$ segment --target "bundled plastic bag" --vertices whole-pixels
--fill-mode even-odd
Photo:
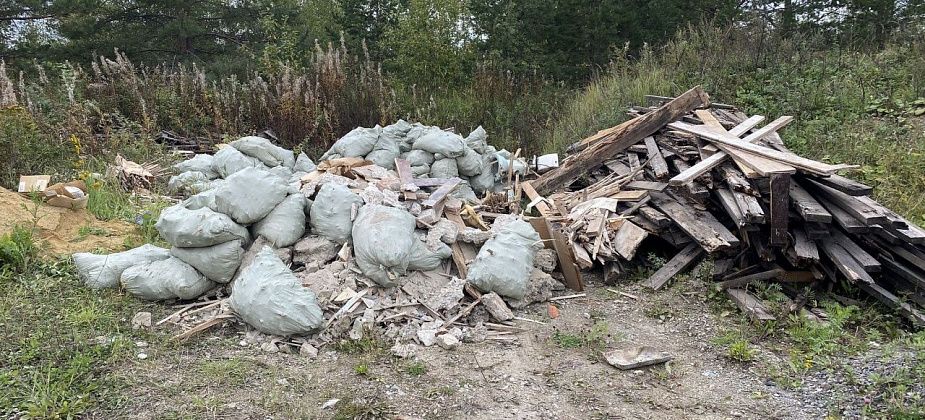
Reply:
[[[292,151],[286,149],[275,145],[269,140],[265,138],[256,136],[246,136],[234,141],[229,144],[246,155],[259,159],[265,165],[271,168],[278,166],[283,166],[290,169],[294,168],[295,158]]]
[[[228,215],[237,222],[243,225],[248,225],[263,219],[278,204],[287,196],[288,186],[286,181],[264,170],[253,168],[245,168],[228,177],[223,185],[215,191],[215,203],[211,208],[216,211]]]
[[[395,286],[398,276],[405,273],[409,263],[409,256],[416,240],[414,233],[416,222],[414,216],[402,209],[373,204],[362,207],[353,226],[353,246],[357,264],[366,276],[385,287]]]
[[[431,250],[424,242],[419,239],[415,238],[411,251],[408,258],[409,262],[408,266],[408,270],[414,270],[427,271],[436,269],[441,266],[442,261],[452,256],[452,249],[444,243],[436,244],[436,250]]]
[[[297,157],[293,171],[296,172],[302,172],[306,173],[314,171],[317,167],[310,157],[303,152]]]
[[[439,153],[448,158],[456,158],[461,156],[465,153],[466,143],[464,139],[457,134],[440,130],[438,131],[431,131],[414,141],[412,149],[417,150],[423,150],[435,154]]]
[[[211,207],[214,203],[215,192],[218,187],[222,185],[223,180],[212,181],[212,188],[193,195],[189,197],[181,203],[182,206],[190,210],[194,210]]]
[[[456,159],[446,158],[437,160],[430,166],[430,178],[451,178],[459,176]]]
[[[482,156],[471,148],[467,147],[463,156],[456,158],[456,162],[459,174],[469,177],[477,175],[482,172],[482,162],[483,164]]]
[[[169,252],[175,257],[190,265],[204,275],[208,279],[218,283],[227,283],[232,280],[235,273],[241,262],[244,252],[243,248],[244,240],[234,240],[209,247],[189,248],[173,247]]]
[[[399,142],[394,138],[383,135],[381,135],[373,150],[364,158],[377,165],[390,170],[395,168],[394,160],[398,157],[400,153]]]
[[[429,165],[425,164],[417,166],[413,166],[411,167],[413,176],[418,177],[423,175],[427,175],[429,174],[431,169]]]
[[[178,175],[170,177],[168,181],[168,192],[172,194],[195,194],[212,189],[212,183],[209,177],[204,173],[196,171],[184,172]]]
[[[430,153],[423,150],[411,150],[404,155],[404,159],[407,160],[412,167],[416,166],[429,165],[433,164],[435,160],[433,154]]]
[[[323,236],[340,244],[346,243],[350,239],[353,222],[351,217],[353,206],[363,206],[363,201],[358,195],[351,192],[347,186],[328,183],[323,185],[316,195],[310,211],[310,224],[313,233]]]
[[[465,140],[468,147],[480,154],[484,154],[486,152],[487,140],[487,134],[483,127],[479,126],[469,134]]]
[[[175,257],[171,257],[166,259],[138,264],[123,271],[121,275],[121,283],[125,290],[135,296],[145,300],[154,301],[173,299],[191,300],[197,298],[214,287],[215,283],[207,279],[188,264]]]
[[[450,195],[459,199],[465,202],[476,203],[478,199],[474,191],[471,187],[467,181],[463,181],[455,188],[454,188]]]
[[[306,334],[320,327],[323,321],[323,315],[314,293],[302,286],[298,279],[279,258],[271,247],[265,246],[260,250],[251,264],[244,268],[235,283],[230,299],[231,308],[247,323],[263,333],[285,336]]]
[[[271,211],[265,218],[253,225],[253,237],[261,236],[265,238],[277,248],[287,247],[296,243],[304,235],[306,222],[305,215],[306,198],[300,192],[288,196]]]
[[[495,186],[496,170],[496,165],[494,165],[493,154],[485,153],[482,157],[481,165],[482,169],[478,175],[470,177],[469,184],[476,194],[484,194],[484,192],[493,190]]]
[[[378,126],[371,128],[358,127],[351,131],[335,142],[329,150],[322,156],[322,160],[326,160],[334,155],[338,155],[342,157],[363,157],[369,154],[374,148],[377,142],[382,129]]]
[[[216,173],[223,178],[227,178],[234,173],[246,168],[261,167],[265,167],[259,159],[245,155],[235,148],[231,147],[224,147],[213,156],[213,168]]]
[[[515,299],[523,299],[526,293],[536,251],[541,247],[541,241],[538,234],[528,222],[517,219],[501,227],[497,234],[486,242],[478,253],[474,261],[469,268],[467,280],[483,292],[492,292]]]
[[[229,216],[214,211],[208,208],[202,208],[191,210],[179,204],[163,209],[155,227],[163,238],[172,245],[180,247],[207,247],[239,239],[247,240],[249,236],[247,229],[233,221]]]
[[[212,155],[204,154],[196,154],[193,158],[180,162],[174,165],[174,169],[179,173],[188,172],[200,172],[206,175],[210,179],[214,179],[220,176],[214,169],[213,166],[214,157]]]
[[[93,289],[117,288],[123,271],[132,266],[137,264],[170,258],[169,250],[148,244],[141,246],[127,251],[105,255],[100,255],[88,253],[76,253],[72,256],[77,270],[78,276],[87,286]]]

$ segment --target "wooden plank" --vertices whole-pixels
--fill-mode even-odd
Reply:
[[[646,281],[645,285],[653,289],[658,290],[677,274],[691,266],[695,262],[697,261],[704,251],[697,243],[691,243],[679,252],[657,271]]]
[[[649,193],[644,190],[623,190],[625,191],[620,191],[614,194],[609,197],[621,201],[639,201],[647,197]]]
[[[744,141],[725,132],[721,132],[709,127],[689,124],[681,122],[674,122],[669,124],[670,128],[697,135],[719,145],[756,155],[817,174],[830,175],[840,170],[857,168],[857,165],[832,165],[810,159],[791,153],[784,152]]]
[[[760,123],[765,120],[765,117],[760,115],[754,115],[743,121],[734,127],[728,130],[730,134],[735,136],[740,137],[749,131]]]
[[[897,246],[890,246],[889,251],[904,260],[908,263],[916,267],[920,270],[925,271],[925,252],[919,250],[913,246],[906,244],[901,244]]]
[[[536,201],[541,198],[542,198],[540,194],[539,195],[528,180],[527,182],[520,183],[522,188],[531,202],[536,202],[535,207],[543,217],[549,217],[554,215],[553,211],[548,204],[544,201]]]
[[[812,195],[796,182],[791,182],[789,195],[795,210],[804,220],[809,222],[832,223],[832,216]]]
[[[741,288],[755,282],[774,279],[782,275],[786,271],[779,267],[769,270],[733,278],[716,283],[714,286],[717,290],[723,290],[733,288]]]
[[[714,191],[721,205],[726,211],[730,218],[737,227],[743,228],[747,225],[747,221],[735,199],[732,192],[725,188],[716,188]]]
[[[925,289],[925,273],[917,273],[915,270],[889,258],[884,257],[882,259],[885,270],[911,283],[916,289],[920,290]]]
[[[818,249],[815,243],[811,240],[803,229],[797,228],[792,231],[793,236],[794,238],[793,251],[798,260],[804,261],[817,262],[819,259]]]
[[[640,181],[634,180],[625,185],[626,188],[634,190],[663,191],[669,184],[662,182],[644,181]]]
[[[874,207],[864,203],[852,196],[850,196],[832,188],[810,181],[803,185],[811,192],[816,194],[816,198],[823,198],[828,202],[837,206],[865,225],[869,226],[871,225],[889,222],[889,218]],[[827,210],[832,212],[832,209],[826,206]]]
[[[853,282],[860,283],[873,283],[873,279],[855,259],[843,248],[835,241],[830,238],[817,242],[822,250],[833,263],[838,270],[848,279]]]
[[[653,134],[668,123],[677,119],[696,108],[709,105],[709,97],[698,85],[673,100],[653,111],[635,118],[595,135],[583,142],[588,147],[564,161],[559,167],[542,175],[533,185],[540,195],[546,195],[570,184],[583,175],[596,168],[619,152]]]
[[[577,255],[573,253],[568,241],[559,229],[552,226],[547,218],[531,218],[528,220],[543,240],[546,247],[555,250],[557,255],[560,271],[563,273],[564,283],[567,287],[577,291],[582,291],[584,287],[583,279],[576,261],[578,262]],[[586,252],[582,249],[584,256],[587,256]],[[593,262],[588,260],[593,267]]]
[[[852,216],[836,205],[824,199],[817,200],[829,211],[837,225],[849,233],[855,234],[866,233],[870,231],[870,227]]]
[[[709,252],[714,252],[732,247],[738,246],[739,242],[738,238],[716,220],[714,216],[708,212],[696,210],[690,204],[684,205],[661,193],[652,193],[652,202],[667,215],[686,233],[690,236]]]
[[[866,196],[871,194],[873,188],[850,179],[839,175],[833,175],[826,177],[821,177],[811,176],[807,178],[852,196]]]
[[[669,172],[667,163],[661,153],[657,144],[652,136],[649,136],[644,139],[646,149],[649,160],[649,165],[652,169],[654,174],[657,179],[661,179],[668,176]]]
[[[837,230],[833,229],[832,232],[832,239],[836,242],[856,260],[867,272],[877,272],[881,271],[881,266],[880,262],[847,236]]]
[[[410,162],[404,159],[395,158],[396,170],[399,176],[401,185],[400,188],[402,192],[405,200],[416,200],[417,196],[415,192],[418,188],[418,186],[414,184],[414,180],[411,168]]]
[[[411,181],[418,187],[438,187],[445,184],[445,183],[450,182],[451,178],[415,178]],[[410,171],[410,166],[408,167],[409,171]]]
[[[669,182],[672,185],[681,185],[685,184],[707,172],[727,159],[730,155],[725,151],[721,151],[697,163],[688,170],[681,173],[672,178]],[[792,117],[781,117],[742,140],[748,142],[754,142],[784,126],[792,121]],[[727,134],[737,138],[743,132],[747,131],[738,130],[740,125],[730,130]],[[726,132],[720,127],[713,127],[718,131]],[[738,156],[743,156],[734,153],[733,157]],[[709,126],[712,124],[703,121]],[[744,156],[749,158],[749,155]]]
[[[757,195],[756,191],[749,180],[738,170],[729,164],[724,164],[719,167],[722,176],[731,190],[745,193],[751,195]]]
[[[624,221],[618,230],[613,241],[615,246],[614,251],[626,260],[632,260],[638,248],[642,242],[648,235],[646,231],[629,221]]]
[[[781,246],[786,244],[788,240],[789,200],[789,195],[791,180],[789,174],[773,174],[770,178],[771,192],[769,200],[770,204],[770,230],[769,243],[773,246]]]
[[[737,191],[731,191],[731,195],[747,223],[761,224],[765,223],[765,213],[759,201],[756,197]]]
[[[436,207],[438,203],[442,202],[451,191],[461,182],[460,178],[455,177],[450,179],[448,183],[444,184],[440,187],[425,200],[421,202],[422,205],[430,207]]]
[[[670,226],[672,222],[670,218],[669,218],[659,211],[651,207],[647,206],[643,206],[638,209],[640,214],[654,224],[658,228]]]
[[[750,319],[757,322],[772,321],[777,319],[770,312],[760,299],[750,294],[746,290],[733,288],[725,290],[728,296]]]

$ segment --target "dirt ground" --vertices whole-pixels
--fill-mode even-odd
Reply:
[[[179,345],[144,343],[136,351],[145,355],[116,372],[126,383],[125,405],[100,413],[100,417],[155,418],[357,418],[441,418],[514,419],[661,418],[682,419],[771,418],[792,419],[821,417],[824,413],[803,412],[791,393],[766,384],[767,379],[754,371],[751,365],[732,362],[710,341],[733,326],[730,318],[710,312],[700,292],[682,288],[650,293],[634,285],[616,287],[639,298],[620,296],[599,285],[591,285],[586,297],[559,301],[560,317],[549,320],[545,304],[536,304],[517,314],[546,324],[515,321],[528,331],[519,333],[517,343],[491,342],[465,343],[455,350],[419,347],[413,359],[398,359],[385,350],[351,354],[324,347],[316,358],[291,354],[265,352],[256,344],[243,344],[245,326],[230,326],[204,334],[191,343]],[[604,349],[647,344],[669,353],[675,358],[666,365],[623,372],[603,362],[593,348],[563,346],[556,333],[587,337],[589,331],[607,331],[600,341]],[[322,408],[326,401],[340,399],[332,408]],[[171,309],[166,308],[154,318],[166,316]]]
[[[125,240],[133,234],[134,226],[124,221],[101,221],[85,210],[75,210],[45,205],[36,206],[30,199],[12,191],[0,188],[0,235],[6,234],[17,225],[31,227],[34,223],[38,230],[41,252],[48,257],[92,250],[121,251]]]

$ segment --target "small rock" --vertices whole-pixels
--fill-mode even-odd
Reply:
[[[415,356],[416,352],[417,346],[413,344],[397,344],[392,346],[390,350],[393,356],[401,358],[410,358]]]
[[[555,251],[552,249],[543,248],[536,252],[534,260],[534,267],[538,268],[545,272],[550,273],[554,271],[557,267],[558,257]]]
[[[151,312],[139,312],[134,315],[131,321],[132,329],[136,330],[144,328],[150,328],[152,325],[152,316]]]
[[[484,231],[474,228],[468,227],[457,233],[457,239],[467,243],[469,243],[480,246],[493,236],[491,231]]]
[[[146,353],[142,352],[140,353],[138,353],[137,356],[138,358],[143,360],[148,358],[148,355]]]
[[[442,334],[444,335],[437,336],[436,339],[437,344],[442,348],[446,350],[451,350],[456,349],[459,345],[459,341],[456,337],[451,334]]]
[[[144,341],[137,341],[139,342],[135,342],[136,347],[140,348],[144,348],[148,347],[148,343]]]
[[[308,343],[303,343],[300,347],[299,354],[309,358],[313,358],[317,357],[318,353],[318,349],[312,345]]]
[[[673,358],[666,353],[661,352],[650,346],[636,346],[627,348],[614,350],[603,354],[608,364],[623,370],[628,370],[656,364],[665,363]]]
[[[270,353],[276,353],[280,350],[279,349],[275,343],[269,342],[265,342],[261,344],[260,348],[264,351]]]
[[[428,347],[432,346],[437,342],[436,335],[436,330],[431,330],[419,329],[417,332],[417,337],[423,346]]]
[[[558,307],[552,304],[548,304],[547,312],[550,319],[555,319],[559,317],[560,313]]]
[[[495,319],[502,322],[510,320],[514,318],[514,314],[501,297],[492,291],[491,293],[482,294],[482,304]]]
[[[326,401],[322,404],[321,409],[329,409],[334,407],[340,400],[341,399],[330,399]]]

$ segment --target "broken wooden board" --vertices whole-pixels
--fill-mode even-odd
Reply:
[[[444,200],[447,196],[463,180],[455,177],[450,179],[447,183],[441,186],[425,200],[421,202],[422,205],[430,207],[435,207]]]
[[[873,188],[839,175],[833,175],[826,177],[807,177],[809,179],[852,196],[866,196],[872,193]]]
[[[583,248],[581,256],[573,252],[573,248],[569,242],[565,237],[560,230],[555,228],[546,218],[539,217],[528,219],[543,241],[546,248],[552,249],[556,252],[558,260],[558,265],[563,274],[565,285],[573,290],[580,291],[584,291],[584,285],[582,275],[579,269],[578,263],[583,262],[580,257],[587,257],[588,268],[594,264]]]
[[[539,194],[545,195],[566,186],[590,171],[595,169],[621,151],[651,135],[670,122],[675,120],[697,108],[709,105],[709,97],[698,85],[657,109],[594,135],[582,142],[587,147],[564,161],[558,168],[544,174],[532,184]]]
[[[679,122],[669,123],[670,128],[697,135],[719,145],[772,160],[813,173],[827,176],[841,170],[857,168],[857,165],[832,165],[810,159],[791,153],[784,152],[744,141],[723,131],[723,132],[707,126],[701,126]]]
[[[646,231],[629,221],[624,221],[617,231],[614,240],[614,251],[626,260],[632,260],[635,255],[638,248],[642,242],[648,235]]]
[[[640,201],[648,196],[649,192],[645,190],[624,190],[610,196],[612,198],[621,201]]]
[[[696,243],[691,243],[679,252],[651,276],[644,284],[649,287],[656,290],[661,288],[677,274],[685,270],[695,263],[704,252],[702,248]]]
[[[540,214],[544,217],[549,217],[555,215],[552,209],[546,201],[533,187],[529,181],[521,183],[521,186],[524,192],[530,201],[536,203],[535,207]]]
[[[663,182],[643,181],[632,181],[625,185],[626,189],[635,190],[662,191],[669,185]]]
[[[849,280],[856,283],[873,283],[873,279],[860,264],[852,257],[850,253],[830,238],[819,241],[818,244],[823,252],[841,273]]]
[[[770,313],[770,312],[760,299],[752,295],[743,289],[731,288],[726,290],[727,294],[733,301],[748,317],[757,322],[770,321],[776,320],[776,317]]]
[[[814,193],[817,199],[823,199],[827,202],[837,206],[846,213],[867,226],[889,222],[889,218],[878,210],[878,209],[842,192],[812,181],[808,181],[804,185],[810,192]],[[832,209],[826,206],[828,211],[832,212]]]
[[[662,179],[668,176],[669,172],[667,163],[664,158],[653,136],[649,136],[644,139],[645,144],[649,161],[649,165],[652,169],[653,173],[657,179]]]
[[[772,174],[770,178],[771,189],[769,201],[770,201],[770,244],[773,246],[782,246],[786,244],[788,240],[789,198],[791,179],[790,174]]]
[[[652,193],[652,202],[707,251],[711,253],[739,245],[739,239],[727,229],[708,212],[696,210],[688,202],[684,205],[662,193]]]
[[[755,282],[776,279],[786,272],[780,267],[773,269],[756,273],[723,280],[715,285],[716,290],[723,290],[733,288],[741,288],[746,286]]]
[[[804,220],[809,222],[832,223],[832,215],[807,191],[794,180],[790,185],[790,189],[789,194],[795,210]]]

